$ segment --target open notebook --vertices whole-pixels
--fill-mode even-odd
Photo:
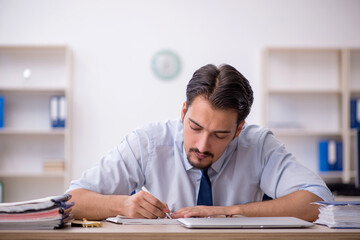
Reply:
[[[237,218],[181,218],[177,220],[184,226],[188,228],[301,228],[310,227],[314,225],[313,223],[309,222],[293,217],[241,217]]]

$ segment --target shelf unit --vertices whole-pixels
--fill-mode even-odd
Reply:
[[[344,52],[346,63],[345,75],[348,80],[347,85],[347,93],[346,97],[348,98],[349,102],[351,98],[360,98],[360,48],[356,49],[348,49]],[[356,142],[356,131],[353,129],[347,129],[345,136],[348,142],[346,150],[347,154],[350,159],[349,161],[351,165],[350,168],[355,170],[357,166],[356,164],[357,160],[356,147],[355,148]],[[350,123],[350,108],[349,106],[347,118],[346,120]],[[360,177],[360,173],[358,173],[356,177]],[[356,180],[359,182],[359,179]],[[360,162],[357,163],[360,164]]]
[[[295,155],[297,159],[312,170],[318,173],[328,182],[336,182],[351,183],[355,175],[355,150],[353,146],[355,142],[355,135],[350,128],[350,98],[356,96],[360,97],[360,50],[345,48],[276,48],[266,48],[263,53],[263,80],[262,84],[263,90],[263,124],[272,130],[277,137],[284,143],[287,149]],[[322,139],[342,140],[343,144],[343,170],[323,173],[319,171],[318,148],[318,142]]]
[[[4,122],[4,127],[0,129],[0,180],[4,185],[4,202],[20,201],[52,195],[62,194],[69,185],[71,178],[71,99],[71,88],[72,62],[71,51],[67,46],[57,45],[42,46],[0,46],[0,95],[4,96],[5,101]],[[50,97],[60,95],[66,96],[66,128],[52,128],[50,121]],[[61,162],[64,166],[64,171],[45,171],[43,167],[44,162]],[[30,70],[29,77],[24,73],[26,69]]]

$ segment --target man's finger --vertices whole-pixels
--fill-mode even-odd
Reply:
[[[159,200],[149,193],[147,193],[143,191],[142,191],[140,192],[139,193],[139,205],[144,209],[152,214],[156,217],[161,217],[161,218],[165,217],[164,208],[166,208],[166,205],[165,205]]]
[[[141,216],[141,218],[151,219],[155,219],[159,217],[157,216],[147,209],[142,207],[140,207],[138,211],[138,212]]]
[[[144,198],[147,201],[151,204],[156,207],[162,211],[165,207],[166,208],[168,207],[162,202],[149,193],[145,193]]]
[[[163,210],[158,208],[159,207],[157,207],[146,201],[146,198],[145,200],[142,204],[141,207],[156,217],[164,218],[166,216]]]

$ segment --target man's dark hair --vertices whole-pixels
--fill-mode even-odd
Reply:
[[[245,120],[249,113],[253,102],[253,92],[248,80],[238,71],[233,67],[229,65],[221,65],[217,67],[211,64],[208,64],[195,71],[192,78],[187,85],[186,95],[187,99],[186,102],[188,108],[197,96],[201,96],[208,100],[214,109],[235,110],[238,115],[237,122],[238,126],[243,120]]]

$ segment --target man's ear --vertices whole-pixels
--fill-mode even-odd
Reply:
[[[236,133],[234,138],[238,137],[241,132],[242,129],[245,123],[245,120],[239,124],[237,128]]]
[[[187,107],[186,100],[183,104],[181,112],[181,121],[184,122],[184,118],[187,110]]]

